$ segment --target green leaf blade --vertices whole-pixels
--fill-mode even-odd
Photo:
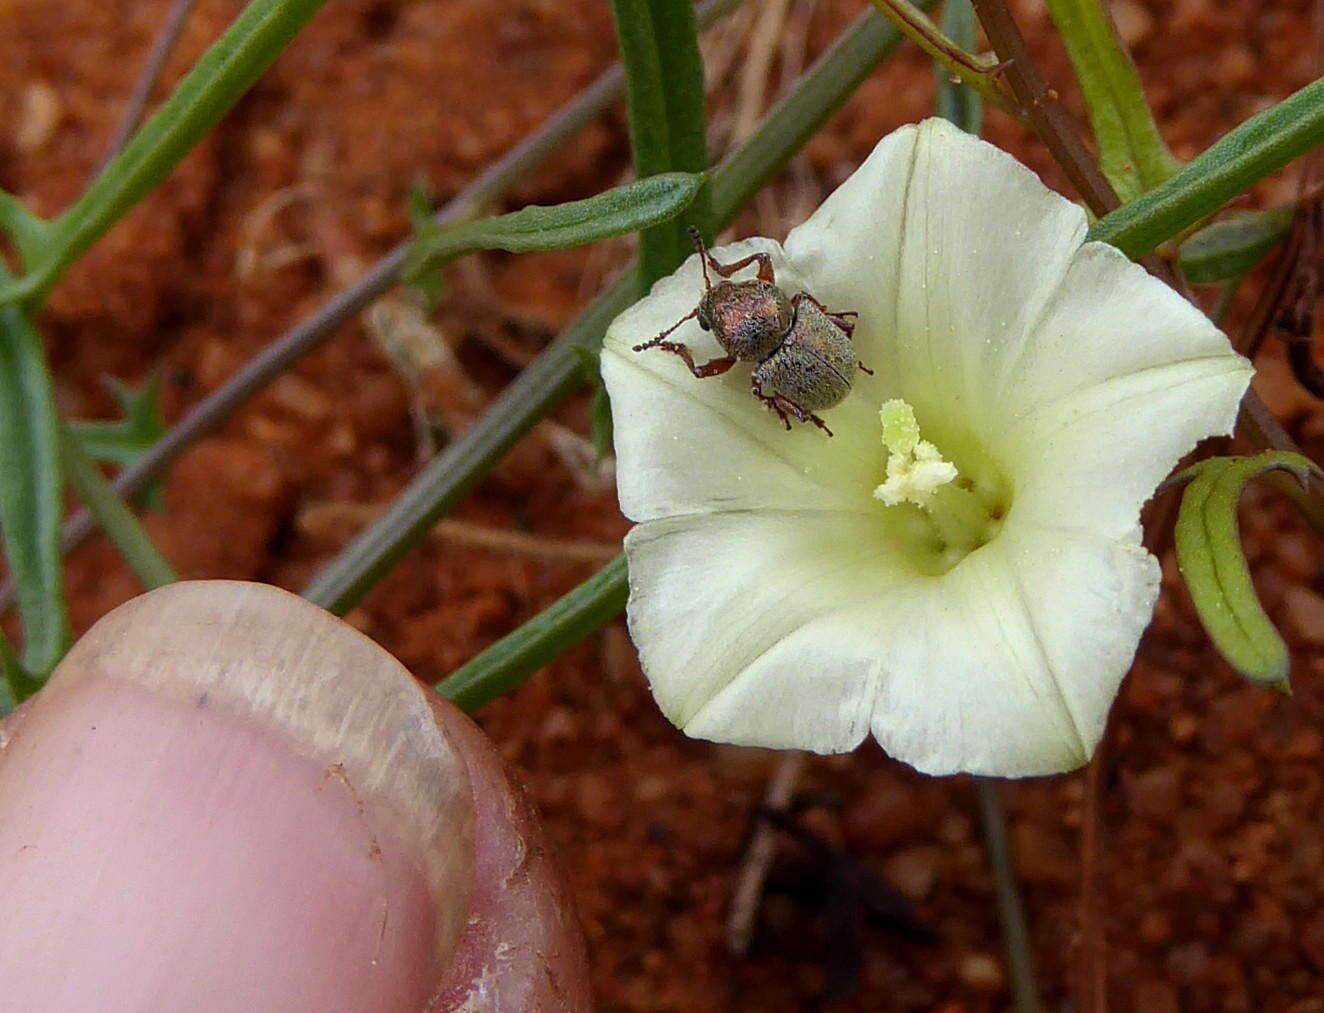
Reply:
[[[1094,223],[1086,238],[1111,243],[1134,260],[1204,219],[1249,187],[1324,141],[1324,78],[1320,78],[1275,106],[1243,122],[1165,182]]]
[[[49,674],[72,641],[66,608],[58,533],[63,512],[59,433],[53,386],[39,335],[24,312],[13,306],[0,308],[0,528],[7,564],[16,586],[24,633],[22,663],[27,672],[39,679]]]
[[[1286,688],[1290,665],[1287,647],[1260,604],[1240,542],[1236,507],[1247,482],[1274,470],[1290,471],[1304,485],[1315,465],[1298,454],[1271,452],[1248,458],[1216,458],[1200,463],[1185,474],[1193,478],[1184,493],[1174,536],[1178,564],[1203,627],[1225,659],[1248,680]]]
[[[61,435],[64,470],[71,488],[96,519],[100,527],[119,551],[146,591],[177,581],[178,576],[153,543],[129,507],[115,492],[83,448],[78,438],[65,426]]]
[[[648,0],[662,77],[666,87],[665,99],[670,160],[665,171],[704,174],[709,169],[704,72],[699,44],[695,9],[691,0]],[[692,201],[684,208],[681,218],[669,226],[679,249],[675,261],[664,273],[669,273],[682,262],[692,249],[685,228],[693,225],[708,243],[713,239],[711,197],[705,179]]]
[[[1100,0],[1045,0],[1050,14],[1065,44],[1084,96],[1091,125],[1099,149],[1100,167],[1124,203],[1166,181],[1180,166],[1165,144],[1147,102],[1137,70]]]
[[[0,288],[0,302],[38,300],[63,273],[91,245],[165,177],[259,78],[296,34],[327,0],[252,0],[224,33],[204,54],[165,101],[71,207],[51,223],[37,259],[29,265],[26,277]]]
[[[628,593],[626,560],[623,554],[533,619],[493,645],[456,671],[437,686],[438,692],[466,711],[472,712],[516,686],[567,649],[607,623],[624,609]]]
[[[702,174],[666,173],[621,186],[582,200],[550,206],[532,205],[507,214],[455,225],[426,224],[420,227],[401,273],[406,280],[413,280],[463,254],[477,250],[502,250],[517,254],[567,249],[640,230],[674,219],[692,202],[706,180]]]

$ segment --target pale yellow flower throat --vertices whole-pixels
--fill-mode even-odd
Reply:
[[[935,444],[923,439],[912,407],[903,399],[891,399],[881,406],[882,440],[888,454],[885,481],[875,489],[873,495],[889,507],[909,502],[924,511],[946,550],[962,556],[988,541],[996,527],[997,519],[983,500],[964,482],[958,481],[959,470],[943,457]]]

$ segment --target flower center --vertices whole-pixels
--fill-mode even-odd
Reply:
[[[910,504],[922,510],[938,540],[938,551],[951,565],[991,539],[1001,520],[1002,510],[998,505],[989,503],[972,482],[961,476],[956,466],[944,458],[935,444],[923,439],[912,406],[902,399],[891,399],[881,406],[882,440],[887,452],[885,480],[872,494],[890,508]]]

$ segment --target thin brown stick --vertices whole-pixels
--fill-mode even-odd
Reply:
[[[552,561],[603,565],[621,552],[621,545],[597,541],[555,538],[448,518],[438,522],[429,532],[430,538],[438,543]],[[309,506],[295,521],[300,530],[316,538],[348,539],[376,520],[386,510],[384,505],[348,503],[326,503]]]
[[[1033,62],[1026,43],[1003,0],[972,0],[985,33],[999,60],[1003,62],[1003,75],[1032,127],[1094,213],[1101,217],[1120,205],[1117,195],[1082,142],[1072,118],[1060,102],[1056,91],[1049,88]]]
[[[106,166],[124,147],[137,129],[155,86],[186,25],[189,15],[198,0],[174,0],[165,23],[155,40],[151,51],[132,92],[113,138],[93,174],[93,178],[99,176]]]
[[[741,865],[731,903],[725,931],[726,946],[729,953],[738,957],[747,953],[753,933],[765,881],[775,855],[776,830],[767,820],[759,819]],[[764,810],[787,811],[807,755],[799,750],[782,753],[767,786],[763,804]]]

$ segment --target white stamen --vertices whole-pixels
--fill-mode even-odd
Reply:
[[[874,490],[874,496],[890,507],[906,501],[926,508],[937,489],[955,479],[958,474],[956,467],[944,459],[934,444],[920,438],[918,425],[912,407],[902,399],[891,399],[882,406],[879,414],[883,424],[883,442],[889,453],[886,468],[886,480]]]

